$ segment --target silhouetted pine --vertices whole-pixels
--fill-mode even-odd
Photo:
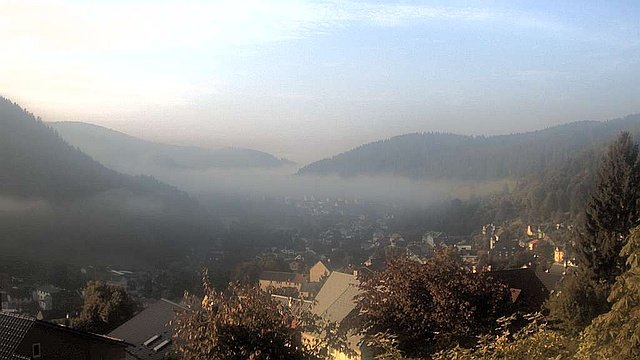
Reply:
[[[576,243],[576,253],[582,268],[590,272],[594,279],[612,284],[617,276],[624,272],[624,260],[619,255],[630,230],[638,224],[638,207],[637,202],[639,197],[640,175],[638,160],[638,146],[628,132],[622,132],[614,143],[610,145],[602,159],[596,178],[596,186],[589,199],[585,211],[584,221],[580,233],[580,237]]]

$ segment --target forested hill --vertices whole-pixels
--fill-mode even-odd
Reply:
[[[268,153],[251,149],[235,148],[208,149],[189,146],[178,146],[152,142],[140,139],[123,133],[99,126],[80,122],[59,122],[50,124],[66,141],[82,150],[104,164],[120,171],[129,172],[142,168],[157,167],[167,169],[246,168],[268,168],[291,164],[288,160],[278,158]]]
[[[577,154],[595,146],[599,146],[613,139],[621,130],[627,130],[637,137],[640,133],[640,113],[619,119],[604,122],[590,121],[576,122],[527,133],[495,136],[467,136],[437,133],[418,133],[399,136],[363,145],[352,150],[308,165],[299,170],[299,174],[339,175],[346,177],[361,175],[394,175],[422,179],[490,180],[506,178],[518,178],[543,171],[547,168],[563,164]]]
[[[0,194],[30,197],[60,198],[85,196],[110,189],[124,187],[130,180],[98,163],[85,154],[67,144],[50,128],[46,126],[38,119],[7,99],[0,98],[0,177]]]
[[[69,145],[50,128],[32,115],[7,99],[0,98],[0,254],[17,254],[54,259],[63,257],[67,260],[130,262],[159,261],[167,256],[180,256],[180,252],[186,245],[209,241],[215,234],[215,221],[191,198],[177,189],[148,177],[134,177],[110,170],[79,150]]]

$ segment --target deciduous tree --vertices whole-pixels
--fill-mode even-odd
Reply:
[[[78,317],[73,319],[72,326],[79,329],[100,334],[104,334],[114,329],[134,316],[138,308],[138,304],[130,297],[122,287],[97,281],[89,281],[84,290],[84,303],[81,311]]]
[[[490,327],[508,308],[510,299],[508,288],[491,279],[488,274],[474,274],[466,271],[460,258],[450,250],[442,250],[424,264],[404,258],[397,258],[389,262],[387,267],[384,271],[362,278],[361,285],[362,293],[357,300],[357,307],[360,317],[359,330],[369,337],[375,339],[375,335],[382,334],[390,336],[397,344],[399,351],[408,356],[423,356],[429,354],[443,344],[474,339],[476,334]]]
[[[288,307],[277,302],[266,292],[262,291],[256,286],[233,283],[224,291],[215,291],[205,274],[203,280],[204,296],[200,298],[185,294],[185,300],[189,309],[177,315],[173,323],[174,329],[175,350],[181,359],[308,359],[322,359],[327,358],[331,349],[342,349],[346,347],[345,336],[340,332],[335,324],[324,322],[301,307]],[[303,342],[302,333],[312,333],[321,341]]]

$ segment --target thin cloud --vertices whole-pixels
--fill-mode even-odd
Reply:
[[[466,20],[486,20],[496,15],[485,9],[434,7],[407,5],[317,1],[310,2],[290,1],[267,2],[246,0],[205,2],[197,1],[141,3],[131,2],[76,3],[62,0],[36,1],[30,0],[6,1],[0,16],[3,41],[25,43],[58,50],[83,50],[102,51],[125,50],[144,50],[170,48],[208,47],[223,44],[240,44],[270,42],[326,34],[354,23],[363,22],[370,25],[398,26],[410,21],[435,19]]]

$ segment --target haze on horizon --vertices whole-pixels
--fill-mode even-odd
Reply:
[[[527,4],[508,1],[410,1],[398,2],[324,1],[156,1],[0,0],[0,38],[4,47],[0,59],[0,94],[22,104],[47,121],[82,121],[101,125],[150,140],[210,147],[237,146],[259,149],[300,162],[316,160],[373,140],[414,131],[442,131],[469,134],[497,134],[527,131],[576,120],[603,120],[640,112],[640,3],[632,1],[591,2],[577,1],[538,1]]]

